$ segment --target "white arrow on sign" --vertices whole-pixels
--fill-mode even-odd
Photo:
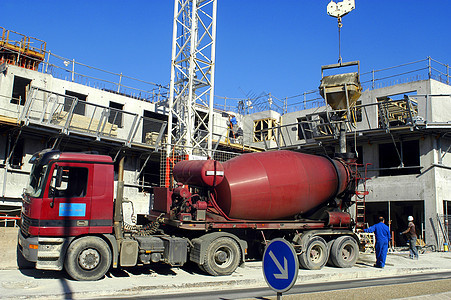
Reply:
[[[288,279],[288,272],[287,259],[288,258],[284,257],[284,267],[282,267],[280,263],[273,253],[274,252],[270,251],[269,254],[272,259],[281,273],[279,274],[274,274],[274,277],[277,279]]]

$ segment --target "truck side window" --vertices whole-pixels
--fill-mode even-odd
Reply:
[[[63,171],[62,182],[60,187],[55,187],[55,184],[57,173],[56,167],[53,172],[52,180],[49,192],[49,197],[53,197],[73,198],[82,197],[86,196],[87,186],[88,172],[88,168],[73,167],[69,167],[63,166]]]

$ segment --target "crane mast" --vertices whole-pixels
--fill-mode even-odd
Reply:
[[[185,154],[193,155],[193,149],[201,149],[198,155],[211,156],[212,142],[214,82],[216,32],[216,18],[217,0],[175,0],[174,11],[170,86],[168,124],[167,157],[176,149],[184,149]]]

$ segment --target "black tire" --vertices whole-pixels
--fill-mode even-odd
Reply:
[[[231,238],[227,237],[219,237],[211,242],[207,249],[204,259],[204,264],[200,268],[204,270],[209,274],[215,276],[219,276],[230,275],[236,270],[239,265],[241,258],[241,253],[240,248],[236,241]]]
[[[207,272],[204,267],[204,266],[199,264],[198,266],[201,271],[205,273],[207,273]]]
[[[306,245],[305,250],[299,257],[299,262],[301,266],[305,269],[312,270],[318,270],[322,268],[326,264],[328,260],[328,248],[326,243],[323,238],[318,236],[313,237],[307,241]]]
[[[330,253],[332,246],[335,241],[335,239],[333,239],[327,242],[327,244],[329,253],[329,257],[327,263],[328,266],[335,267],[335,266],[332,260],[332,255]]]
[[[107,243],[102,238],[90,236],[88,237],[83,237],[72,242],[67,251],[64,264],[65,270],[74,280],[85,281],[97,280],[103,277],[110,268],[112,257],[111,251]]]
[[[356,262],[358,258],[359,252],[359,248],[357,243],[355,239],[350,236],[342,236],[337,238],[332,245],[330,252],[331,260],[334,266],[342,268],[349,268],[353,266]]]

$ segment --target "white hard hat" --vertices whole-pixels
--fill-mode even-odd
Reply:
[[[408,221],[413,221],[414,217],[413,219],[413,216],[408,216]]]

